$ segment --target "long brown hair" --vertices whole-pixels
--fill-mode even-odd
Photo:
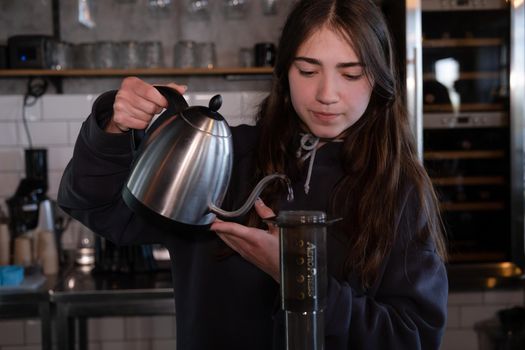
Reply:
[[[330,214],[344,217],[341,230],[348,245],[344,271],[358,273],[365,288],[369,286],[377,279],[381,263],[388,256],[396,239],[397,223],[402,214],[400,209],[409,194],[417,209],[413,222],[422,223],[414,226],[415,236],[421,239],[433,239],[440,255],[445,259],[446,251],[437,202],[431,183],[417,156],[398,79],[390,34],[381,12],[371,0],[306,0],[298,2],[288,17],[280,39],[271,92],[261,105],[258,117],[260,129],[257,158],[257,177],[272,173],[283,172],[293,178],[300,170],[293,152],[301,123],[291,103],[288,79],[288,72],[299,47],[316,30],[326,26],[347,40],[365,66],[366,75],[374,85],[370,102],[363,116],[347,130],[343,145],[342,160],[345,175],[338,183],[331,198]],[[267,190],[263,197],[266,202],[273,203],[277,201],[277,188]]]

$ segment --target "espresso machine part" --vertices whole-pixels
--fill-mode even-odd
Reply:
[[[280,240],[280,270],[281,306],[285,313],[286,337],[286,349],[291,350],[324,350],[324,310],[326,306],[327,280],[326,226],[332,222],[326,219],[326,214],[321,211],[281,211],[275,220],[268,221],[278,225]]]
[[[41,185],[44,192],[47,192],[48,186],[48,180],[47,157],[47,149],[36,149],[33,148],[25,150],[25,158],[26,178],[41,181]]]
[[[10,226],[11,234],[15,237],[29,230],[36,228],[38,221],[39,203],[46,199],[46,193],[48,188],[47,175],[47,149],[25,149],[25,160],[26,174],[25,178],[21,180],[14,195],[7,199],[10,221]]]
[[[155,120],[146,133],[138,148],[130,176],[123,190],[123,201],[135,212],[160,224],[190,230],[208,228],[218,215],[225,217],[236,217],[245,214],[250,208],[267,183],[275,179],[280,179],[290,183],[284,175],[274,174],[266,176],[257,184],[244,205],[238,210],[231,212],[220,209],[229,184],[233,162],[233,145],[231,131],[225,119],[216,111],[221,107],[222,99],[220,95],[214,96],[209,103],[209,107],[199,106],[189,107],[183,97],[173,89],[167,87],[155,86],[168,100],[168,109]],[[133,140],[138,133],[134,130]]]

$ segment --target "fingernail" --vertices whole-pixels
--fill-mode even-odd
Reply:
[[[262,205],[264,204],[261,198],[259,197],[257,197],[255,201],[255,204],[258,205]]]

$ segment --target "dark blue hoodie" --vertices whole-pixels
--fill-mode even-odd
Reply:
[[[219,255],[226,245],[212,232],[171,232],[151,224],[136,215],[123,203],[121,192],[129,173],[132,157],[129,134],[106,134],[101,127],[111,115],[115,92],[110,92],[101,96],[94,104],[92,113],[82,126],[72,158],[63,175],[58,198],[61,207],[95,232],[119,244],[142,243],[161,243],[170,250],[176,308],[177,350],[207,350],[211,349],[246,350],[284,349],[284,331],[283,318],[279,308],[279,286],[273,279],[237,254]],[[416,226],[416,203],[408,193],[400,208],[401,215],[397,230],[397,240],[388,258],[384,260],[378,281],[370,288],[364,290],[355,275],[345,275],[342,268],[345,255],[345,243],[329,229],[328,240],[328,303],[325,313],[325,350],[344,349],[439,349],[445,326],[448,288],[446,270],[432,242],[417,242],[413,237]],[[281,209],[321,210],[326,212],[331,191],[343,174],[339,158],[341,143],[327,143],[317,151],[308,196],[303,191],[304,178],[294,183],[295,199],[292,203],[282,202]],[[234,168],[227,197],[223,206],[227,209],[239,207],[251,189],[257,131],[257,127],[242,126],[232,128],[234,140]]]

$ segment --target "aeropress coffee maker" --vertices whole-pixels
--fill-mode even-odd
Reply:
[[[327,220],[325,212],[319,211],[281,211],[277,217],[265,222],[278,225],[280,240],[280,270],[281,306],[285,313],[286,339],[286,350],[324,350],[324,311],[326,307],[327,279],[326,226],[338,220]]]

